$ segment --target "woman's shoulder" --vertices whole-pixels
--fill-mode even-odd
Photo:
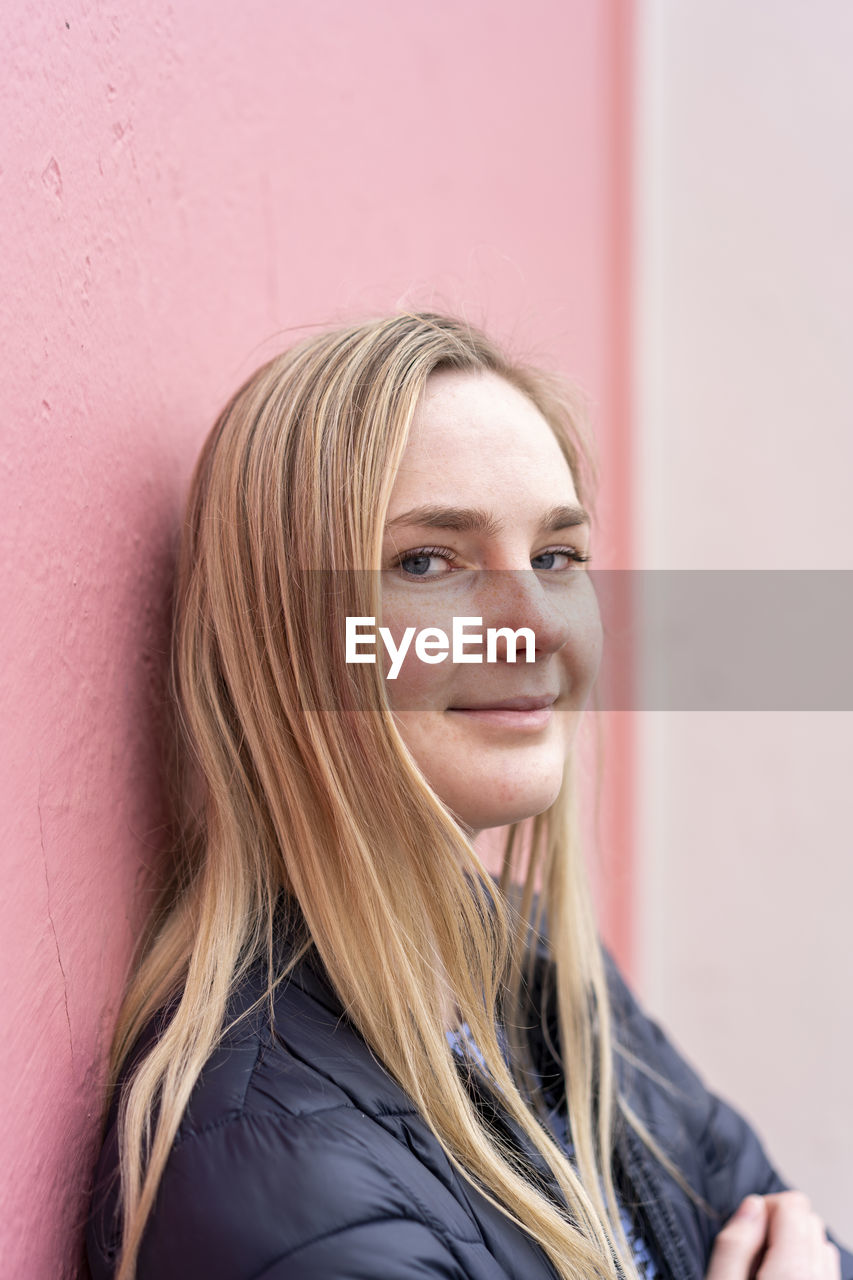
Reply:
[[[280,1260],[317,1254],[350,1249],[382,1224],[385,1249],[427,1248],[437,1255],[455,1235],[462,1240],[471,1234],[471,1223],[451,1190],[455,1179],[443,1153],[427,1131],[414,1106],[352,1026],[317,963],[300,964],[275,990],[272,1003],[262,998],[265,988],[261,966],[252,970],[234,992],[226,1021],[249,1010],[224,1036],[195,1083],[170,1153],[140,1253],[139,1277],[251,1276]],[[88,1244],[94,1280],[110,1277],[117,1242],[107,1228],[111,1202],[107,1196],[89,1223]],[[96,1175],[99,1187],[115,1182],[117,1151],[114,1107]],[[163,1019],[147,1028],[148,1043]]]
[[[204,1068],[189,1103],[179,1133],[180,1141],[200,1137],[207,1128],[262,1116],[280,1115],[289,1119],[341,1122],[341,1113],[358,1112],[379,1115],[391,1110],[415,1110],[386,1069],[375,1057],[349,1019],[314,955],[307,957],[274,990],[271,999],[264,999],[266,987],[258,969],[250,974],[237,991],[225,1024],[234,1019],[234,1008],[249,1005],[253,1011],[230,1029]]]

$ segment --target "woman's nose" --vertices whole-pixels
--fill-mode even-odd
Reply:
[[[570,570],[545,578],[533,569],[519,570],[491,570],[484,572],[478,596],[477,607],[483,619],[483,627],[516,632],[523,628],[533,631],[536,654],[555,653],[566,644],[581,610],[587,612],[592,588],[588,575],[581,570]],[[508,658],[509,636],[501,637],[497,649],[497,658],[500,662]],[[522,635],[516,647],[516,661],[523,660],[526,639]]]

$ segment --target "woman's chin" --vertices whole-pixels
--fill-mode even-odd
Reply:
[[[432,719],[400,716],[400,722],[407,745],[429,784],[462,825],[474,831],[503,826],[532,817],[549,809],[560,793],[570,746],[556,731],[519,745],[481,733],[447,736],[442,722],[437,733]]]
[[[477,793],[465,795],[458,793],[441,797],[463,825],[474,832],[500,827],[532,817],[550,808],[559,794],[561,778],[545,786],[541,779],[538,786],[525,788],[503,785],[496,782],[483,786]]]

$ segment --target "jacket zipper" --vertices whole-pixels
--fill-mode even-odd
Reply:
[[[636,1212],[644,1235],[656,1248],[657,1259],[668,1271],[670,1280],[697,1280],[660,1183],[656,1181],[645,1159],[645,1149],[632,1131],[628,1131],[628,1153],[618,1152],[627,1186],[637,1204]],[[488,1090],[484,1092],[481,1081],[475,1077],[472,1082],[480,1111],[485,1099],[492,1113],[492,1123],[497,1123],[538,1174],[540,1187],[561,1211],[566,1212],[567,1205],[556,1181],[526,1137]],[[553,1265],[543,1251],[543,1260],[548,1262],[554,1275]]]
[[[622,1162],[626,1182],[633,1193],[637,1206],[636,1211],[646,1224],[652,1240],[657,1247],[658,1256],[668,1269],[672,1280],[696,1280],[696,1273],[691,1264],[662,1187],[648,1166],[644,1148],[635,1134],[629,1130],[626,1135],[629,1155]]]

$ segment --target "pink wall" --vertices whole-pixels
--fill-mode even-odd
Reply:
[[[288,342],[287,327],[407,304],[449,306],[563,363],[594,393],[607,482],[599,563],[627,564],[624,342],[624,124],[619,69],[625,43],[613,0],[534,0],[523,7],[489,0],[435,0],[426,6],[317,0],[311,6],[252,1],[241,6],[159,0],[133,7],[79,0],[37,7],[15,0],[4,6],[2,213],[3,481],[3,691],[2,920],[4,1134],[1,1250],[8,1275],[73,1276],[98,1116],[104,1056],[139,909],[134,890],[158,847],[162,808],[154,744],[171,545],[188,468],[221,400],[270,348]],[[615,868],[628,884],[627,804],[606,805],[605,833]],[[610,747],[614,794],[631,794],[626,739],[617,732]],[[624,904],[615,894],[607,916],[624,959],[631,949]]]

